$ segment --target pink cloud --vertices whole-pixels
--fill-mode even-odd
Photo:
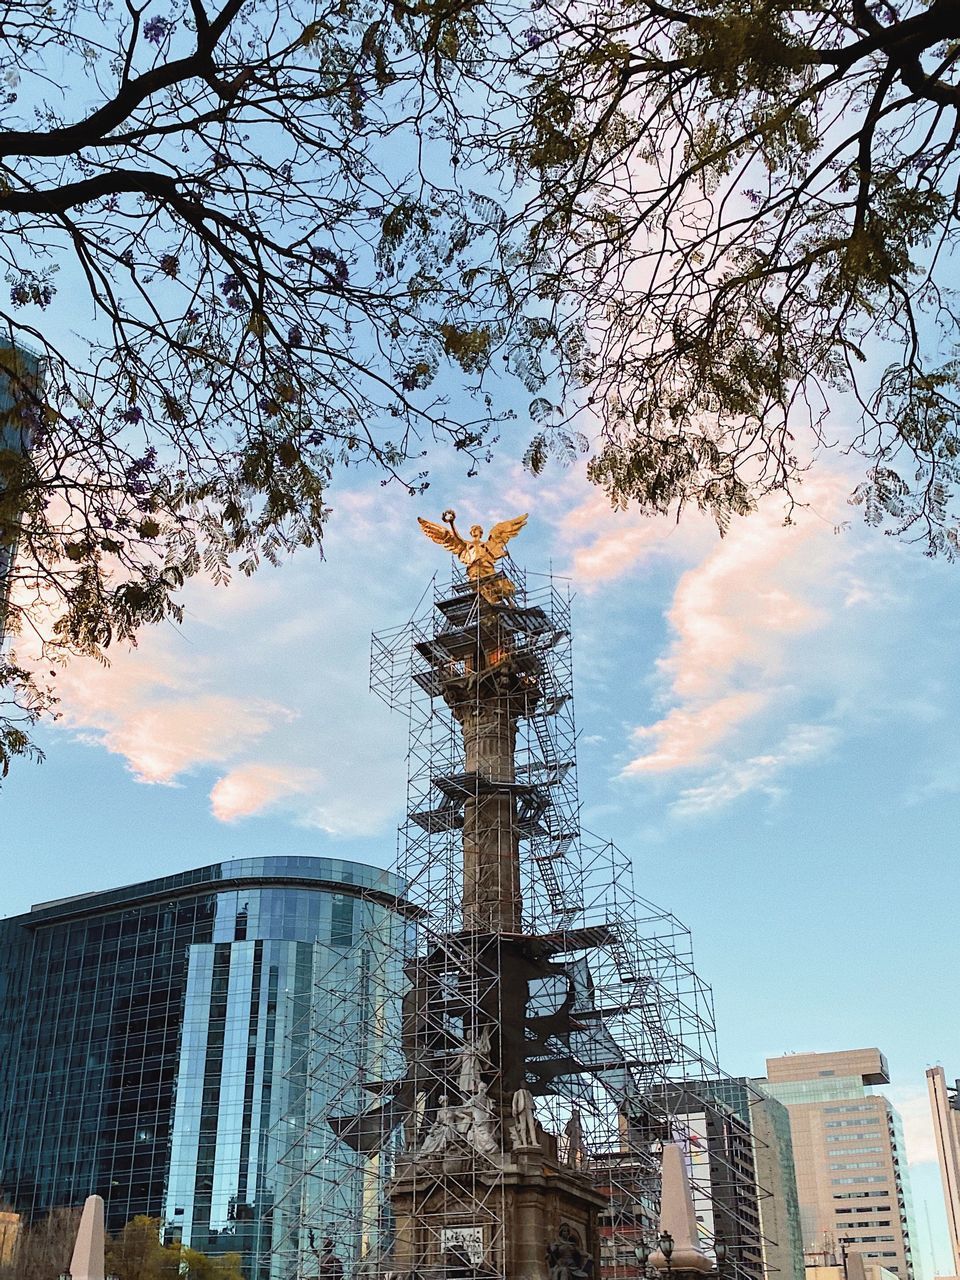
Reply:
[[[122,757],[138,782],[170,785],[181,774],[201,765],[225,762],[265,735],[277,722],[290,716],[285,709],[264,701],[245,701],[229,696],[197,693],[182,699],[156,695],[161,686],[151,683],[136,687],[136,681],[119,680],[113,697],[100,703],[88,693],[69,692],[63,702],[63,724],[78,729],[85,740],[95,742]],[[122,688],[130,695],[125,703],[117,696]]]
[[[211,812],[220,821],[230,823],[258,814],[293,796],[308,794],[316,790],[321,780],[319,772],[315,769],[252,763],[237,767],[217,781],[210,792]]]
[[[714,747],[734,729],[759,712],[769,702],[766,693],[755,691],[731,694],[697,706],[682,706],[674,708],[656,724],[634,730],[633,738],[640,742],[652,740],[654,747],[645,754],[637,757],[622,771],[625,776],[656,772],[664,772],[697,764],[708,758]]]
[[[287,714],[283,709],[264,702],[247,703],[227,696],[208,695],[153,705],[131,706],[111,723],[87,710],[83,722],[94,727],[97,740],[110,751],[123,756],[136,780],[147,783],[171,783],[181,774],[201,765],[219,763],[229,759],[266,734],[278,718]],[[76,715],[81,709],[74,704],[70,713]]]
[[[123,757],[134,778],[140,783],[171,784],[182,774],[202,765],[220,764],[236,756],[293,715],[286,708],[267,700],[208,691],[206,665],[194,662],[179,633],[167,627],[144,630],[139,646],[111,648],[109,665],[103,666],[90,659],[73,659],[50,680],[60,698],[60,724],[85,740]],[[50,665],[28,644],[23,655],[44,676]],[[199,587],[198,597],[216,589]]]
[[[382,541],[345,540],[338,577],[304,555],[275,572],[267,570],[250,580],[239,578],[225,590],[200,579],[189,584],[185,594],[187,625],[144,628],[136,648],[111,647],[109,667],[79,657],[58,671],[53,681],[61,697],[59,725],[80,740],[121,757],[136,782],[171,785],[187,775],[213,769],[212,815],[228,823],[275,806],[300,826],[348,836],[366,836],[392,822],[404,795],[404,725],[375,698],[365,694],[372,598],[395,588],[395,576],[382,570]],[[50,669],[39,653],[20,646],[42,675]],[[303,766],[316,758],[324,761],[322,775]],[[374,773],[384,781],[371,792],[369,780]]]
[[[811,509],[798,511],[792,524],[784,526],[782,506],[771,499],[756,513],[734,524],[725,540],[714,542],[698,562],[681,575],[667,614],[673,638],[657,664],[668,709],[659,719],[634,731],[634,740],[643,748],[622,770],[625,777],[714,765],[722,752],[734,754],[702,787],[685,791],[691,809],[725,802],[746,790],[769,787],[769,779],[790,765],[798,764],[831,748],[835,735],[808,727],[802,738],[743,755],[736,747],[764,716],[784,711],[821,678],[812,655],[838,617],[870,602],[864,597],[851,597],[852,564],[859,551],[853,539],[835,534],[847,489],[842,479],[828,476],[806,485]]]
[[[770,675],[781,669],[788,649],[784,639],[817,630],[830,616],[820,601],[848,547],[818,523],[803,519],[784,528],[778,512],[768,514],[760,512],[735,527],[724,541],[718,543],[702,562],[681,576],[667,617],[676,637],[662,666],[671,677],[674,692],[684,699],[712,698],[725,691],[733,674],[744,668]]]
[[[648,560],[666,555],[681,558],[695,552],[702,554],[717,536],[715,527],[697,512],[691,512],[677,525],[662,519],[651,519],[632,509],[623,511],[613,509],[601,492],[593,491],[587,498],[565,513],[559,523],[561,539],[571,547],[571,572],[580,587],[588,591],[626,575]]]

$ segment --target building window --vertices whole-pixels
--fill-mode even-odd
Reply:
[[[857,1105],[835,1106],[824,1107],[822,1112],[833,1114],[870,1111],[876,1111],[877,1107],[876,1104],[855,1104]]]
[[[865,1176],[863,1177],[841,1178],[831,1179],[831,1185],[845,1185],[869,1183],[885,1183],[887,1180],[885,1176]]]

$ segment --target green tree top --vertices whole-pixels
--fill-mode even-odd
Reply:
[[[244,1280],[238,1252],[212,1257],[174,1242],[167,1245],[161,1243],[161,1221],[144,1216],[137,1216],[125,1225],[121,1233],[109,1242],[106,1251],[106,1273],[118,1276],[122,1280]]]
[[[0,440],[0,538],[19,537],[19,556],[4,625],[54,658],[71,652],[98,656],[145,623],[179,617],[183,581],[202,570],[222,579],[321,540],[334,470],[362,465],[417,492],[427,483],[420,459],[426,439],[447,442],[471,468],[505,411],[492,398],[491,376],[527,363],[552,340],[547,307],[524,281],[503,212],[514,178],[484,172],[490,141],[514,115],[515,62],[525,49],[513,0],[157,0],[119,6],[104,0],[0,0],[0,251],[6,294],[0,301],[0,391],[12,388],[29,453]],[[6,683],[28,722],[45,708],[23,667],[6,671]],[[25,725],[0,740],[0,765],[27,748]],[[42,356],[43,383],[23,374],[17,344]]]

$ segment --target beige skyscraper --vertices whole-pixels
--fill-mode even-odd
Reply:
[[[762,1087],[786,1106],[790,1120],[804,1253],[808,1266],[842,1265],[844,1255],[859,1253],[867,1265],[877,1265],[897,1274],[903,1280],[912,1280],[910,1190],[899,1117],[887,1097],[870,1091],[872,1086],[890,1083],[885,1057],[875,1047],[831,1053],[793,1054],[767,1060],[767,1078]]]
[[[953,1254],[954,1276],[960,1276],[960,1080],[950,1091],[942,1067],[934,1066],[926,1072],[943,1187],[948,1226]]]

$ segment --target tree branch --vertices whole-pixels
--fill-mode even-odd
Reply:
[[[112,131],[129,118],[139,105],[157,93],[185,80],[202,78],[216,88],[216,80],[211,80],[213,51],[226,29],[242,8],[244,0],[228,0],[215,20],[198,33],[197,48],[191,55],[154,68],[140,76],[125,82],[114,98],[83,120],[68,126],[46,131],[0,131],[0,157],[16,155],[49,157],[74,154]]]
[[[137,193],[168,201],[177,196],[178,181],[168,176],[154,173],[123,170],[112,170],[89,178],[50,189],[38,189],[23,191],[0,191],[0,213],[47,215],[55,215],[88,202],[120,193]]]

